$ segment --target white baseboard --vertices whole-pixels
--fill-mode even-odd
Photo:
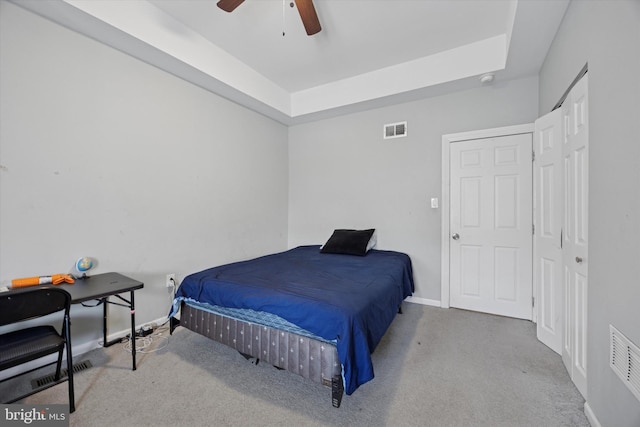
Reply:
[[[410,296],[405,299],[407,302],[430,306],[441,307],[441,301],[428,299],[419,297]]]
[[[585,402],[584,408],[584,412],[587,419],[591,425],[593,427],[601,427],[601,425],[597,418],[593,412],[588,402]]]
[[[163,317],[136,325],[135,329],[137,330],[141,328],[146,325],[150,325],[155,323],[158,327],[168,321],[168,317],[164,316]],[[128,328],[123,330],[122,330],[108,335],[106,339],[110,341],[119,337],[124,337],[130,334],[131,330]],[[101,346],[102,340],[96,340],[94,347],[86,351],[92,350]],[[76,352],[76,348],[74,347],[73,349],[75,357]],[[82,352],[77,354],[83,354]]]

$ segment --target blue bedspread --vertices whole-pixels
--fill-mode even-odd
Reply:
[[[343,366],[346,393],[351,394],[357,387],[374,378],[373,368],[370,356],[391,323],[402,301],[414,291],[411,261],[408,255],[400,252],[371,250],[365,257],[320,253],[319,246],[302,246],[287,251],[250,260],[216,267],[192,274],[185,278],[176,293],[176,298],[184,297],[211,304],[235,308],[245,308],[273,313],[319,336],[329,340],[337,339],[338,356]]]

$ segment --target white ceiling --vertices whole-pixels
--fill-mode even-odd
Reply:
[[[247,0],[230,14],[216,7],[217,0],[21,0],[15,3],[123,51],[286,124],[291,124],[480,85],[477,76],[494,71],[498,81],[537,74],[570,0],[314,0],[322,31],[307,37],[296,9],[290,7],[291,0]]]
[[[290,0],[285,1],[283,26],[283,0],[247,0],[232,13],[227,13],[218,8],[215,1],[151,0],[152,4],[175,18],[288,91],[293,92],[409,61],[506,33],[510,2],[503,0],[480,1],[476,0],[433,0],[429,1],[401,0],[379,1],[373,0],[315,0],[316,8],[323,30],[315,36],[306,36],[297,10],[289,6]]]

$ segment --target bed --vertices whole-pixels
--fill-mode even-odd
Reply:
[[[371,249],[358,254],[326,251],[328,243],[323,246],[302,246],[283,252],[207,269],[187,276],[178,288],[170,315],[172,331],[178,325],[234,348],[244,355],[273,365],[331,387],[333,406],[339,407],[344,391],[349,395],[374,377],[371,354],[401,308],[402,301],[414,291],[412,268],[409,256],[400,252]],[[180,321],[174,317],[180,310]]]

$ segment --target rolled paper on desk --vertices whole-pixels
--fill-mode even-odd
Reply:
[[[49,276],[38,276],[26,278],[17,279],[13,279],[11,283],[11,288],[16,288],[39,285],[46,284],[51,284],[58,285],[62,283],[74,283],[73,277],[69,274],[56,274]]]

